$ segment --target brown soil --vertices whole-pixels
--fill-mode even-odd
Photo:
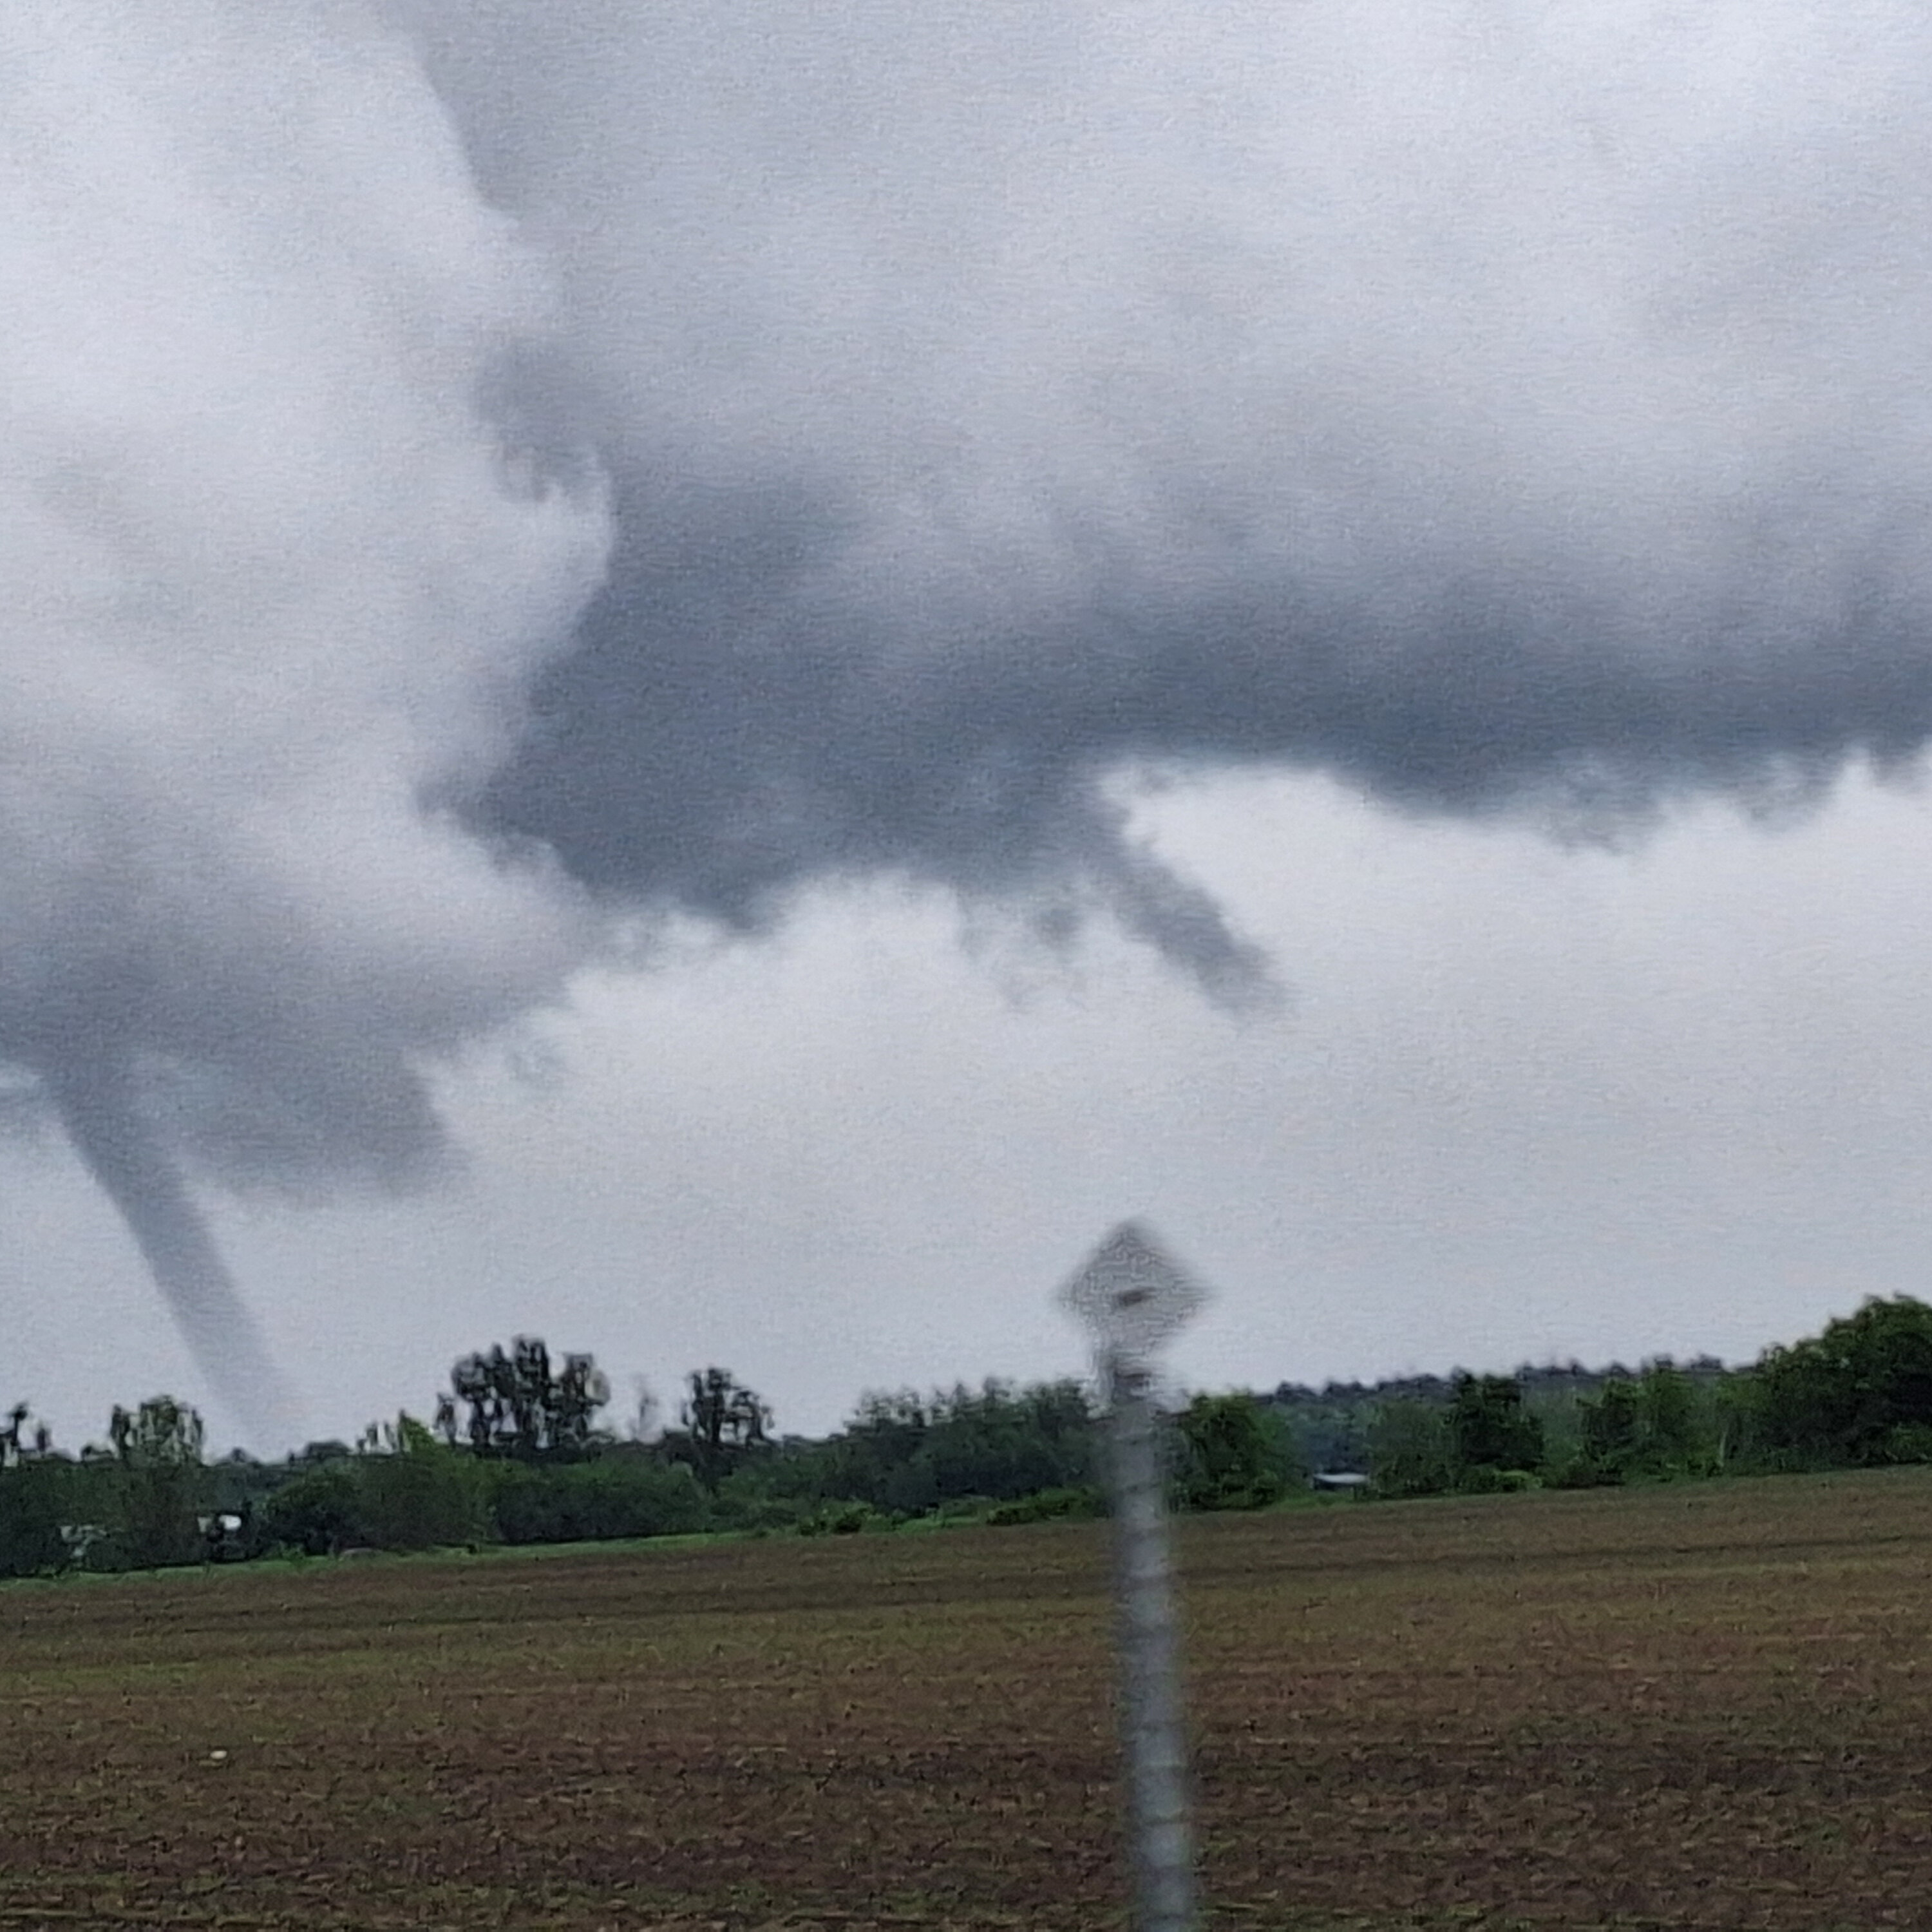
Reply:
[[[1123,1922],[1102,1526],[1076,1526],[242,1569],[0,1588],[0,1927],[416,1928],[1109,1928]],[[1215,1927],[1693,1926],[1798,1932],[1932,1924],[1932,1472],[1594,1494],[1314,1509],[1190,1523],[1184,1538],[1206,1891]]]

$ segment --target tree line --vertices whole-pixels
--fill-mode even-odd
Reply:
[[[589,1354],[553,1354],[528,1336],[460,1358],[425,1422],[406,1414],[350,1443],[316,1442],[282,1462],[206,1460],[200,1418],[167,1396],[112,1412],[106,1441],[68,1455],[20,1404],[0,1424],[0,1576],[245,1559],[268,1555],[610,1539],[720,1532],[834,1534],[953,1522],[1020,1522],[1100,1514],[1103,1420],[1092,1391],[1076,1380],[868,1394],[838,1430],[817,1440],[778,1433],[769,1405],[724,1367],[691,1371],[674,1423],[651,1436],[621,1437],[604,1422],[610,1386]],[[1877,1301],[1745,1369],[1658,1360],[1636,1370],[1556,1369],[1192,1396],[1172,1420],[1172,1495],[1179,1508],[1256,1509],[1308,1494],[1310,1474],[1354,1476],[1366,1495],[1386,1497],[1669,1480],[1932,1460],[1932,1306],[1903,1298]]]
[[[1457,1375],[1443,1381],[1420,1378],[1376,1389],[1282,1388],[1274,1398],[1345,1466],[1366,1473],[1376,1495],[1399,1496],[1552,1486],[1571,1488],[1932,1462],[1932,1306],[1910,1297],[1868,1300],[1855,1314],[1831,1322],[1818,1336],[1769,1349],[1751,1366],[1730,1370],[1708,1357],[1682,1365],[1662,1358],[1635,1370],[1524,1369],[1511,1376]]]
[[[350,1442],[319,1441],[278,1464],[236,1456],[208,1464],[199,1416],[168,1396],[114,1412],[107,1440],[70,1456],[55,1448],[22,1406],[0,1435],[0,1575],[244,1559],[265,1555],[615,1539],[730,1531],[824,1535],[974,1520],[1004,1524],[1101,1514],[1100,1415],[1090,1392],[1077,1380],[866,1395],[841,1429],[820,1440],[777,1433],[769,1405],[728,1369],[712,1366],[688,1373],[675,1422],[646,1440],[603,1426],[610,1387],[589,1354],[554,1355],[540,1338],[521,1337],[458,1360],[427,1422],[405,1414]],[[1197,1396],[1178,1419],[1176,1500],[1195,1508],[1255,1508],[1289,1493],[1301,1474],[1288,1426],[1255,1396]]]

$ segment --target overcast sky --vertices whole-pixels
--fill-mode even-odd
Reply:
[[[1932,854],[1932,813],[1922,796],[1856,783],[1832,809],[1768,832],[1712,808],[1627,855],[1556,850],[1526,832],[1403,823],[1313,781],[1253,781],[1164,800],[1162,834],[1285,962],[1294,1004],[1280,1016],[1230,1020],[1142,950],[1099,934],[1064,968],[994,929],[962,951],[952,911],[886,890],[824,896],[774,940],[580,982],[570,1008],[476,1054],[440,1087],[468,1172],[406,1204],[220,1204],[218,1227],[319,1432],[345,1433],[403,1405],[424,1412],[455,1354],[518,1331],[597,1352],[628,1409],[638,1377],[666,1399],[686,1366],[722,1360],[768,1394],[787,1426],[832,1426],[862,1388],[1080,1371],[1084,1357],[1052,1292],[1115,1217],[1145,1213],[1216,1292],[1176,1364],[1202,1387],[1706,1350],[1742,1360],[1875,1294],[1924,1292],[1926,1119],[1932,1106],[1932,918],[1921,883]],[[15,1192],[4,1251],[10,1364],[70,1442],[102,1428],[109,1400],[164,1387],[209,1395],[111,1211],[55,1141],[8,1157]]]
[[[734,0],[619,10],[583,0],[251,6],[239,0],[20,0],[0,23],[0,328],[8,338],[0,532],[12,592],[0,668],[0,1057],[11,1070],[0,1376],[73,1442],[103,1430],[109,1404],[168,1388],[263,1448],[428,1407],[457,1354],[532,1331],[673,1401],[683,1370],[722,1362],[802,1430],[832,1426],[864,1388],[1080,1369],[1054,1288],[1116,1220],[1145,1215],[1217,1292],[1177,1364],[1204,1386],[1705,1350],[1740,1360],[1876,1294],[1922,1288],[1919,1125],[1932,1086],[1920,750],[1932,728],[1930,26],[1903,4],[1255,5]]]

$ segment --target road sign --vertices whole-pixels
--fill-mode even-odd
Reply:
[[[1060,1292],[1060,1300],[1095,1334],[1104,1353],[1138,1360],[1152,1352],[1187,1324],[1208,1298],[1204,1290],[1164,1252],[1143,1224],[1131,1220],[1118,1226]]]
[[[1118,1227],[1061,1291],[1060,1300],[1095,1334],[1109,1414],[1117,1556],[1122,1730],[1130,1787],[1137,1932],[1191,1932],[1196,1922],[1186,1744],[1165,1498],[1166,1468],[1150,1358],[1206,1301],[1205,1290],[1165,1252],[1144,1227],[1131,1220]]]

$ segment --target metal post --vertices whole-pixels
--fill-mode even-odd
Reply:
[[[1177,1619],[1170,1560],[1162,1458],[1150,1370],[1118,1354],[1108,1364],[1112,1412],[1122,1724],[1131,1792],[1139,1932],[1191,1932],[1195,1917],[1193,1856],[1188,1810],[1186,1747],[1181,1712]]]
[[[1111,1472],[1114,1502],[1121,1726],[1127,1764],[1137,1932],[1192,1932],[1196,1921],[1193,1853],[1189,1816],[1188,1760],[1179,1677],[1178,1637],[1166,1502],[1166,1472],[1154,1393],[1154,1360],[1160,1346],[1186,1322],[1205,1298],[1202,1290],[1162,1252],[1144,1229],[1130,1222],[1117,1228],[1063,1292],[1063,1300],[1094,1330],[1102,1384],[1111,1412]]]

